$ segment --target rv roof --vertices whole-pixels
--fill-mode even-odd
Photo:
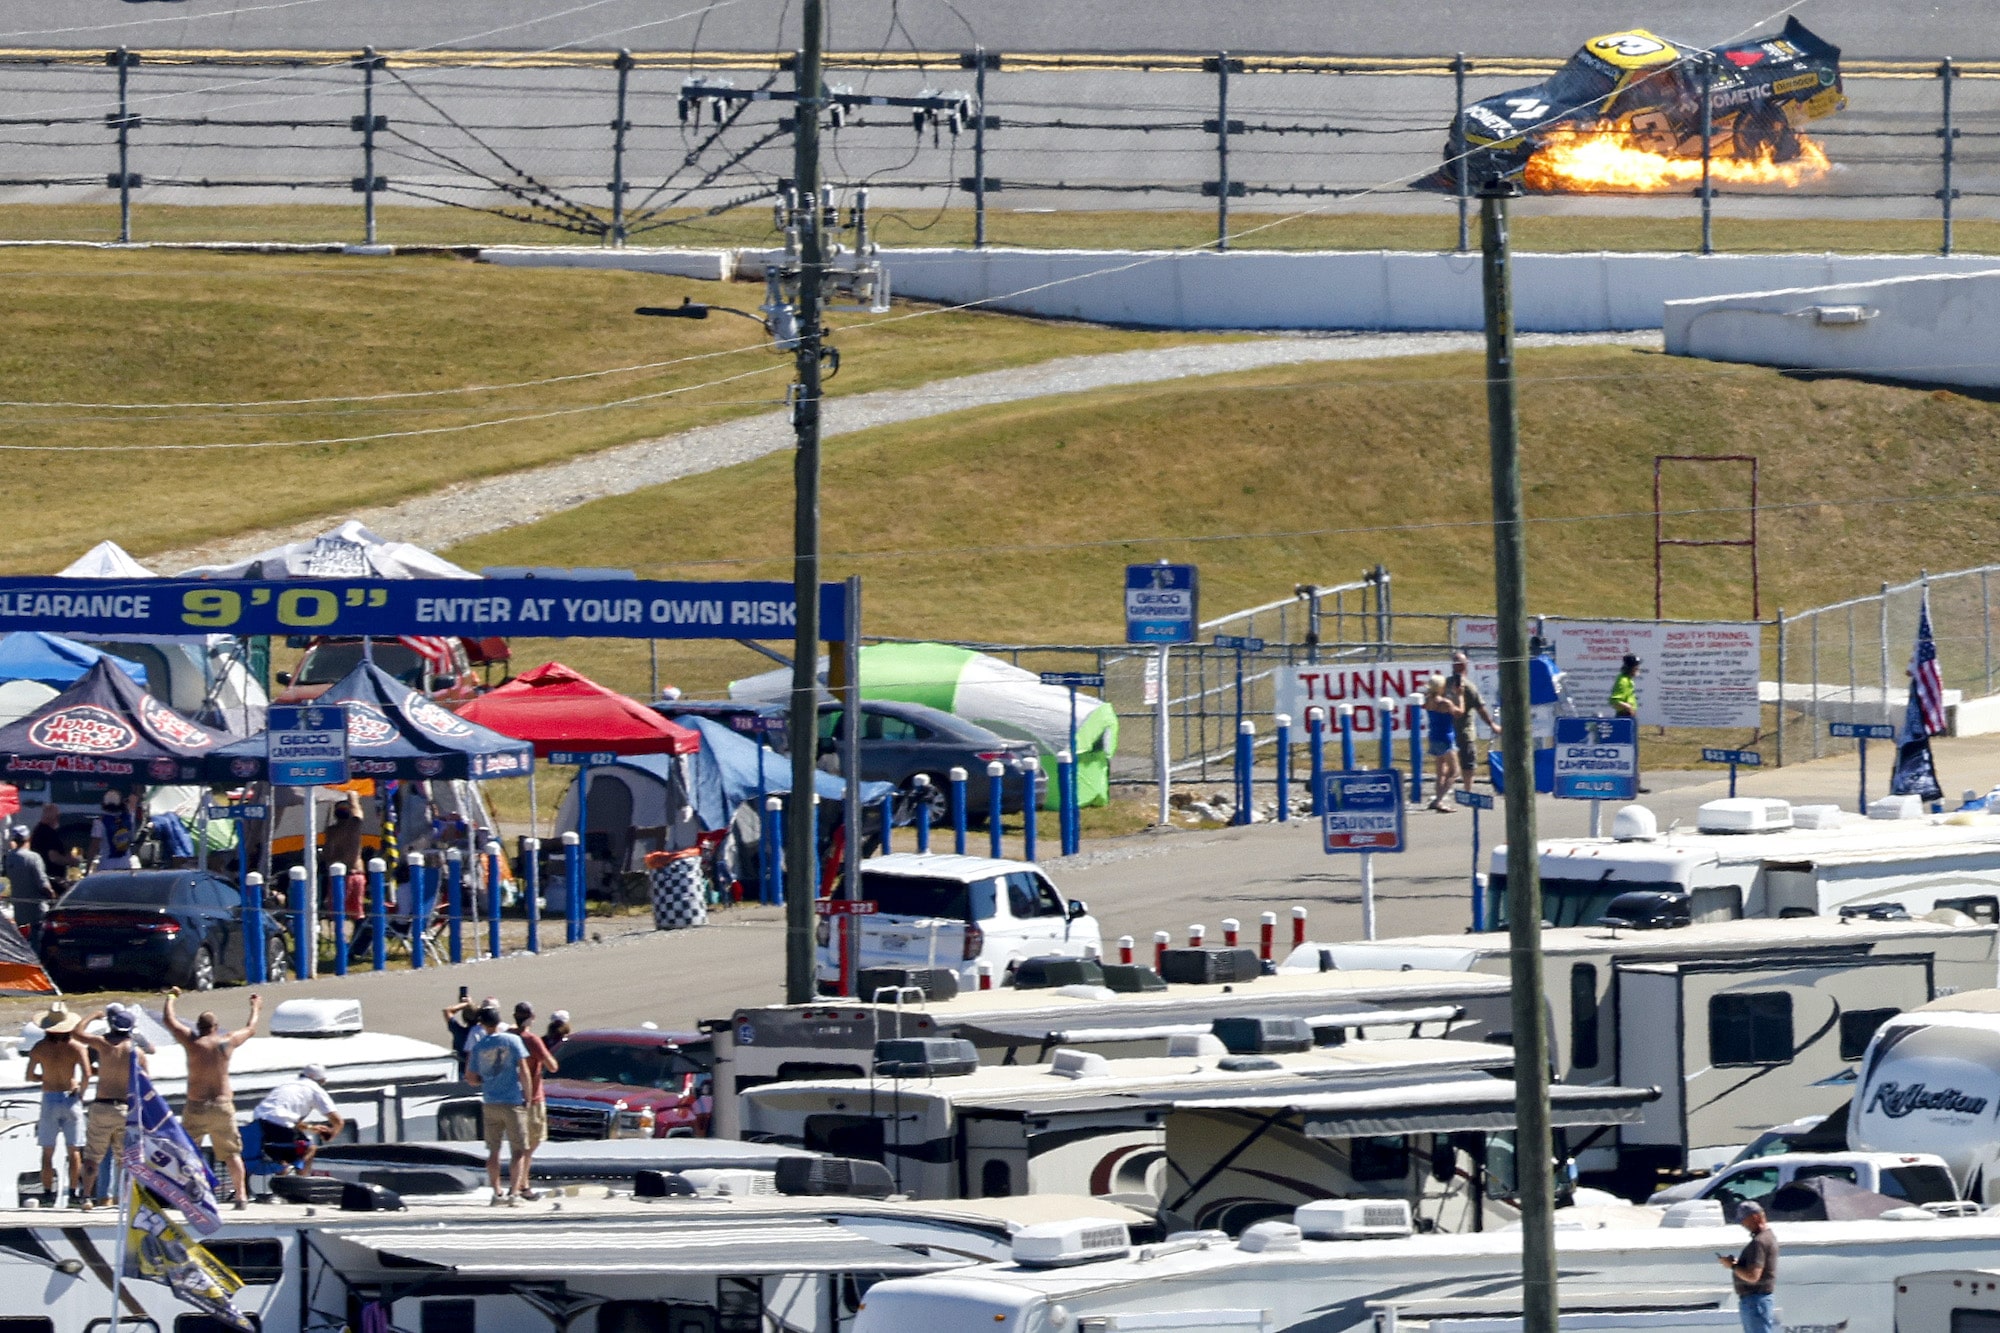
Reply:
[[[1657,930],[1614,929],[1600,926],[1546,927],[1540,933],[1544,955],[1616,953],[1620,955],[1711,953],[1769,953],[1797,949],[1820,949],[1840,945],[1873,944],[1915,938],[1993,934],[1997,928],[1990,924],[1949,925],[1924,919],[1888,920],[1816,916],[1785,918],[1748,918]],[[1384,957],[1464,956],[1469,968],[1478,956],[1505,955],[1509,948],[1506,933],[1415,936],[1364,943],[1301,946],[1301,952],[1317,949],[1331,950],[1337,966],[1367,967],[1379,954]]]
[[[1917,1007],[1913,1012],[1955,1011],[1977,1013],[1991,1013],[2000,1012],[2000,989],[1981,989],[1940,997]]]
[[[1543,859],[1581,859],[1624,865],[1638,860],[1665,865],[1683,857],[1701,863],[1850,856],[1857,859],[1894,859],[1959,847],[1974,848],[1987,843],[2000,853],[2000,818],[1990,817],[1953,823],[1957,815],[1908,820],[1859,820],[1829,829],[1791,829],[1757,834],[1717,834],[1678,830],[1647,841],[1619,842],[1609,838],[1550,839],[1539,843]],[[1505,845],[1494,848],[1492,867],[1497,872],[1505,872]]]

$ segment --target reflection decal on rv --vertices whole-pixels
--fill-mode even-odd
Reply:
[[[1885,1081],[1876,1090],[1867,1107],[1870,1112],[1878,1110],[1893,1119],[1899,1119],[1919,1110],[1976,1115],[1982,1112],[1988,1103],[1989,1098],[1971,1096],[1956,1088],[1932,1090],[1920,1082],[1904,1086]]]

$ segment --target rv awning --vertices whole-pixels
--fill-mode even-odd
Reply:
[[[915,1274],[962,1266],[967,1259],[933,1257],[873,1240],[851,1230],[813,1218],[769,1218],[676,1222],[670,1219],[610,1226],[574,1225],[438,1226],[330,1232],[333,1237],[375,1252],[387,1267],[435,1268],[468,1277],[532,1279],[621,1275],[640,1276],[725,1273],[734,1276],[845,1272]]]
[[[1477,1078],[1383,1089],[1317,1093],[1286,1098],[1233,1097],[1176,1099],[1174,1109],[1229,1109],[1291,1112],[1302,1117],[1308,1137],[1328,1138],[1464,1131],[1503,1131],[1515,1128],[1514,1085],[1510,1080]],[[1661,1096],[1659,1088],[1558,1086],[1551,1088],[1551,1123],[1557,1127],[1636,1123],[1644,1106]]]

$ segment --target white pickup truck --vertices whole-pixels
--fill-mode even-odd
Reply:
[[[1834,1152],[1781,1154],[1741,1160],[1706,1177],[1690,1180],[1654,1194],[1648,1203],[1662,1206],[1693,1199],[1714,1199],[1722,1204],[1726,1218],[1733,1219],[1736,1204],[1751,1201],[1762,1203],[1783,1186],[1795,1181],[1827,1176],[1916,1206],[1955,1201],[1960,1197],[1943,1157],[1924,1153]]]

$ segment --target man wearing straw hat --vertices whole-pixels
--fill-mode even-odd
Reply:
[[[80,1023],[79,1016],[58,1004],[34,1020],[42,1035],[28,1055],[27,1077],[40,1080],[41,1095],[36,1139],[41,1148],[41,1181],[44,1206],[55,1205],[55,1153],[59,1143],[67,1147],[69,1187],[72,1201],[80,1204],[85,1197],[82,1182],[82,1148],[84,1137],[83,1093],[91,1075],[84,1049],[72,1038]]]

